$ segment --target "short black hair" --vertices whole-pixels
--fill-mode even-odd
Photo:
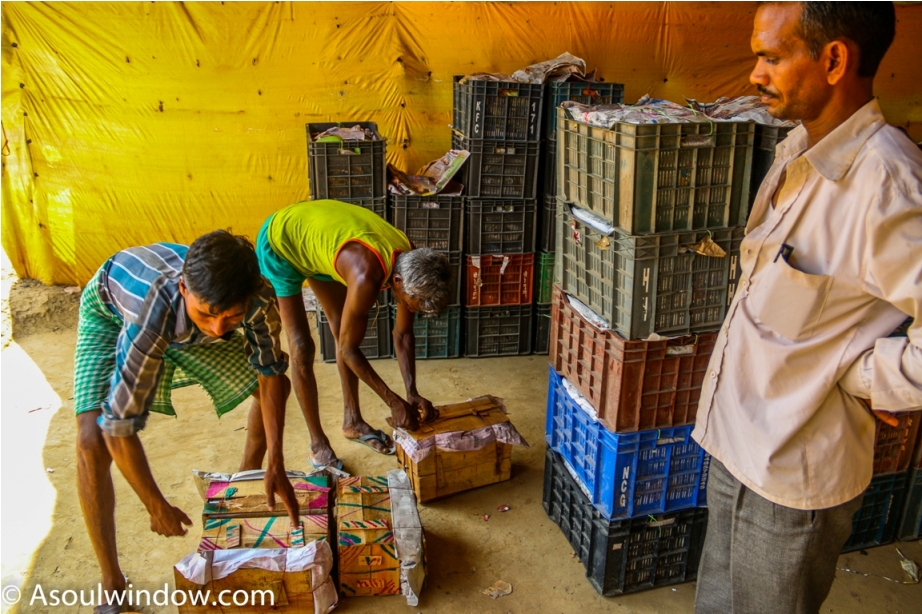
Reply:
[[[247,305],[249,301],[262,287],[264,282],[260,274],[259,266],[253,245],[247,237],[233,234],[227,230],[217,230],[197,238],[190,247],[185,259],[182,273],[186,286],[196,297],[209,305],[214,313],[220,313],[240,305]]]
[[[855,43],[859,49],[858,75],[862,77],[874,77],[881,61],[895,38],[895,10],[892,2],[834,2],[802,2],[802,11],[800,24],[801,35],[813,59],[818,59],[823,47],[830,42],[839,38],[846,38]]]

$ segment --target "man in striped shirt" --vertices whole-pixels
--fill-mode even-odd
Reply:
[[[115,500],[110,469],[113,460],[146,507],[151,517],[151,530],[165,536],[184,535],[190,518],[166,500],[153,478],[137,432],[145,427],[150,410],[174,416],[170,390],[197,382],[208,391],[219,417],[253,394],[245,448],[240,470],[259,469],[268,449],[269,458],[265,484],[270,510],[278,494],[296,525],[298,512],[295,494],[285,474],[282,441],[285,405],[291,387],[287,377],[288,357],[281,349],[279,335],[281,324],[273,291],[261,276],[254,249],[246,238],[217,230],[196,240],[190,247],[165,243],[126,249],[112,256],[96,273],[82,293],[75,360],[75,408],[78,424],[78,493],[89,534],[101,568],[103,590],[122,591],[126,584],[118,563],[114,517]],[[121,605],[97,606],[97,614],[121,612]]]

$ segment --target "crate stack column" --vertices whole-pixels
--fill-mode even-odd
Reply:
[[[739,278],[739,252],[751,170],[753,124],[745,122],[639,125],[619,123],[609,130],[576,122],[558,108],[557,137],[558,157],[555,272],[551,318],[549,390],[546,436],[550,449],[545,472],[545,509],[575,544],[589,541],[591,555],[578,548],[592,585],[603,595],[616,595],[695,579],[706,528],[706,494],[709,457],[691,437],[703,380],[716,337]]]
[[[556,225],[557,175],[556,142],[557,114],[556,110],[562,102],[572,101],[588,105],[623,103],[623,84],[598,82],[549,82],[546,86],[545,123],[545,139],[542,150],[541,177],[540,182],[542,193],[539,199],[538,238],[536,261],[535,291],[536,301],[534,354],[547,354],[550,331],[550,318],[554,264]]]
[[[449,306],[438,315],[416,314],[414,326],[417,359],[452,358],[461,356],[462,278],[462,228],[463,208],[462,197],[432,196],[392,196],[391,223],[404,232],[415,248],[428,248],[447,254],[451,267],[451,296]],[[397,305],[390,305],[391,329],[396,321]]]
[[[464,279],[465,331],[464,356],[471,357],[529,354],[532,348],[538,168],[540,156],[544,85],[513,82],[469,81],[454,77],[454,113],[452,147],[472,153],[464,168],[463,184],[467,195],[464,199],[465,240]]]
[[[341,121],[328,123],[310,123],[306,125],[308,149],[310,200],[332,199],[363,207],[386,219],[388,215],[387,207],[386,140],[379,132],[376,124],[372,122]],[[370,311],[368,329],[360,348],[367,359],[383,358],[391,355],[392,351],[388,305],[390,300],[389,292],[381,292],[375,307]],[[328,363],[335,362],[335,340],[327,318],[318,304],[318,325],[319,347],[322,360]],[[318,142],[315,136],[335,127],[351,128],[356,126],[374,135],[371,140],[350,140],[330,142]]]

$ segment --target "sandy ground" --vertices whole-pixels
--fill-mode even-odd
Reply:
[[[591,588],[565,537],[541,507],[547,367],[545,356],[500,359],[431,361],[418,363],[420,391],[438,405],[488,393],[505,399],[512,421],[533,447],[514,450],[512,482],[486,487],[420,507],[428,542],[429,577],[418,608],[410,610],[401,597],[343,599],[338,609],[345,612],[573,612],[677,613],[693,611],[694,582],[615,598],[602,598]],[[8,323],[4,323],[2,461],[3,585],[19,585],[24,599],[13,612],[91,611],[89,607],[53,608],[27,604],[39,583],[44,589],[95,588],[98,572],[75,492],[72,356],[75,343],[74,298],[56,289],[25,285],[14,288],[11,311],[30,321],[13,327],[15,342],[10,340]],[[153,472],[166,497],[196,519],[203,507],[189,470],[235,471],[245,438],[245,411],[242,407],[217,420],[203,391],[193,388],[175,392],[178,419],[154,415],[142,435]],[[199,525],[182,538],[162,538],[150,532],[148,516],[131,489],[116,471],[118,539],[122,567],[137,587],[154,590],[172,582],[172,566],[197,546]],[[922,588],[840,571],[823,613],[919,612]],[[340,432],[341,396],[335,365],[316,363],[324,426],[348,470],[357,474],[380,474],[396,466],[395,460],[344,440]],[[841,557],[838,566],[905,581],[894,544]],[[308,451],[307,430],[293,395],[288,404],[285,450],[288,467],[305,470]],[[386,406],[369,390],[363,387],[364,413],[375,426],[385,427]],[[388,384],[401,390],[397,361],[383,360],[372,363]],[[498,579],[513,584],[513,593],[494,601],[480,592]],[[906,555],[922,564],[922,542],[898,544]],[[172,611],[176,608],[146,608],[144,612]],[[495,510],[502,503],[512,508],[504,514]]]

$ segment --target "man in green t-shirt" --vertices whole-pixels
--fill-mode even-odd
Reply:
[[[393,441],[382,430],[373,428],[361,416],[358,394],[358,379],[368,384],[392,410],[392,426],[412,429],[437,415],[432,403],[418,394],[415,375],[415,340],[413,328],[414,312],[439,312],[449,303],[451,270],[446,256],[430,249],[414,249],[405,234],[369,210],[333,200],[299,202],[276,212],[264,223],[256,243],[261,272],[276,290],[282,322],[289,337],[293,385],[311,435],[311,465],[343,468],[320,424],[317,386],[313,368],[316,347],[310,333],[301,292],[305,279],[313,290],[328,319],[337,347],[336,356],[342,384],[344,403],[344,436],[386,454],[394,453]],[[393,335],[395,351],[406,388],[406,400],[389,388],[370,365],[360,349],[368,324],[369,312],[374,308],[380,291],[390,288],[398,307]]]

